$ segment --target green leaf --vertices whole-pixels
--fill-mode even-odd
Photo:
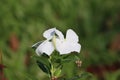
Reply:
[[[66,55],[62,55],[61,63],[64,63],[73,62],[77,60],[81,60],[80,59],[78,56],[78,54],[70,54]]]
[[[36,61],[40,69],[44,72],[50,75],[51,73],[49,68],[47,68],[49,67],[39,61]]]
[[[61,73],[61,69],[57,69],[54,73],[55,76],[58,77],[59,77]]]
[[[54,51],[51,55],[51,62],[54,63],[61,63],[61,55],[56,51]]]
[[[52,74],[50,73],[51,65],[49,61],[49,57],[46,55],[44,54],[40,56],[34,56],[35,59],[40,69],[42,69],[42,71],[48,74]]]

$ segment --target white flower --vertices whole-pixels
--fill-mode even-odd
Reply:
[[[53,29],[46,30],[43,34],[43,35],[46,39],[46,40],[39,44],[37,48],[36,49],[36,53],[39,55],[43,53],[47,53],[45,54],[50,55],[54,50],[58,50],[57,51],[61,53],[59,54],[67,54],[75,51],[76,52],[80,52],[81,46],[78,42],[79,40],[77,34],[71,29],[67,30],[66,37],[66,39],[64,39],[64,35],[61,33],[63,32],[61,32],[55,28],[51,28]],[[37,44],[33,45],[34,46]]]

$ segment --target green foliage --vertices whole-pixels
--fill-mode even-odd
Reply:
[[[108,80],[119,80],[120,78],[120,70],[116,71],[112,73],[106,73],[105,75],[105,79]]]
[[[51,74],[50,69],[51,69],[51,65],[48,58],[43,56],[39,56],[38,58],[36,55],[35,59],[36,57],[36,61],[38,65],[42,70],[43,72],[48,73],[46,74]],[[49,76],[50,76],[51,75],[49,75]]]

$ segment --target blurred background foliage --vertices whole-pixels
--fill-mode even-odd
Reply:
[[[81,59],[83,62],[81,71],[82,70],[87,71],[93,74],[93,77],[90,78],[90,80],[120,80],[120,0],[0,0],[0,50],[2,51],[3,55],[3,64],[7,67],[4,69],[4,73],[5,79],[3,80],[48,80],[48,78],[38,67],[32,57],[35,53],[31,48],[31,44],[32,45],[37,42],[44,39],[42,35],[42,34],[45,30],[50,28],[55,27],[65,33],[67,29],[71,28],[72,29],[79,35],[80,43],[82,47],[80,55]],[[73,63],[68,63],[64,70],[67,76],[68,77],[69,77],[74,74],[74,70],[77,68],[73,68]],[[70,72],[70,70],[73,71],[73,73]]]

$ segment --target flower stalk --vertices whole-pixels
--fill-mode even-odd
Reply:
[[[53,80],[58,80],[58,76],[59,78],[61,74],[62,73],[58,71],[61,71],[61,68],[58,67],[62,65],[60,63],[56,63],[56,60],[51,56],[50,57],[49,62],[50,60],[51,67],[50,71],[51,71],[50,79]],[[52,60],[54,59],[55,61]],[[56,66],[56,64],[57,64],[57,65]]]

